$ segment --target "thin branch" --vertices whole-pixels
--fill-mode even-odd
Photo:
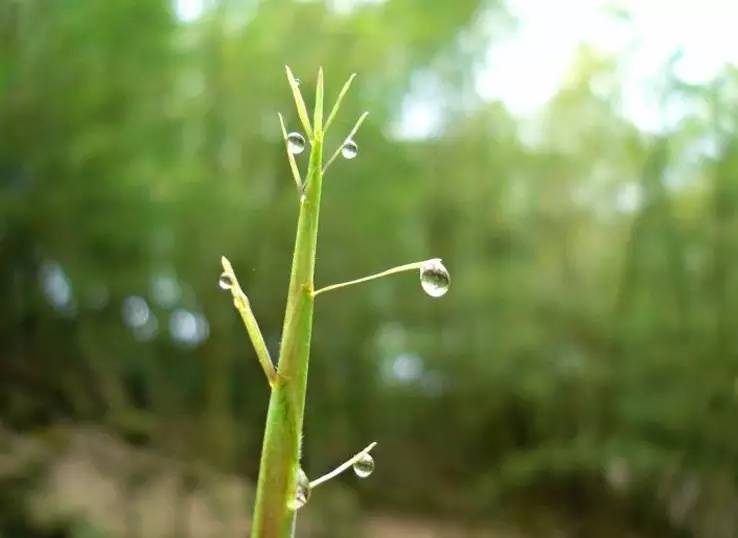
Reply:
[[[281,113],[278,113],[280,123],[289,163],[291,171],[297,187],[299,193],[302,193],[303,188],[299,170],[293,153],[290,151],[289,147],[288,134]]]
[[[343,99],[351,86],[352,82],[356,75],[356,73],[352,73],[342,88],[331,111],[325,124],[324,131],[327,131],[332,122],[337,114]]]
[[[337,476],[349,468],[372,450],[377,444],[377,442],[372,442],[368,446],[332,471],[314,480],[309,483],[311,489],[316,487],[329,480]]]
[[[420,269],[428,260],[417,262],[402,265],[377,273],[357,279],[324,287],[313,292],[313,298],[322,293],[357,284],[380,278],[401,272]]]
[[[367,111],[361,115],[348,135],[341,144],[332,155],[326,164],[323,169],[324,174],[328,168],[339,155],[344,145],[347,141],[352,140],[358,130],[370,112]]]
[[[285,65],[285,68],[289,84],[291,88],[296,106],[297,110],[298,116],[308,137],[312,140],[313,132],[310,122],[306,106],[301,93],[298,83],[289,67]]]
[[[234,305],[239,312],[245,327],[250,338],[257,356],[259,362],[266,376],[270,386],[274,387],[277,381],[278,376],[256,319],[251,308],[249,299],[242,290],[229,261],[224,255],[221,259],[224,272],[223,277],[229,279],[230,285],[230,289],[233,299]]]

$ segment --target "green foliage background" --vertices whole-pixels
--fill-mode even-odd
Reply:
[[[496,3],[466,0],[452,2],[392,1],[340,14],[317,2],[220,0],[195,23],[183,24],[164,0],[94,1],[4,0],[0,5],[0,413],[3,424],[26,433],[59,422],[93,423],[176,458],[202,461],[255,480],[268,393],[261,372],[229,298],[217,288],[220,255],[229,255],[273,350],[279,341],[297,207],[276,116],[280,110],[297,126],[282,66],[288,62],[309,89],[321,64],[331,100],[351,71],[360,73],[327,145],[330,151],[364,108],[372,112],[358,137],[359,158],[335,163],[326,178],[316,281],[323,285],[433,256],[442,257],[453,276],[452,292],[437,302],[421,294],[416,276],[400,276],[323,296],[317,306],[304,442],[305,467],[318,474],[376,438],[378,468],[372,479],[353,485],[363,510],[440,514],[449,519],[517,522],[545,537],[556,521],[578,521],[576,528],[661,535],[734,536],[738,529],[738,398],[738,72],[729,69],[707,86],[685,86],[664,66],[662,100],[688,102],[694,111],[660,136],[642,132],[619,113],[618,60],[583,47],[570,79],[533,124],[514,118],[501,104],[476,98],[471,77],[489,42],[505,34],[511,23]],[[442,135],[420,140],[401,140],[390,134],[419,72],[437,76]],[[120,309],[130,296],[144,297],[157,321],[138,333],[124,324]],[[203,341],[189,344],[170,337],[170,317],[176,313],[200,329]],[[641,203],[630,212],[618,208],[617,197],[627,186],[639,188]],[[605,94],[592,89],[602,79],[614,81]],[[494,15],[499,24],[479,24],[482,14]],[[709,140],[715,151],[700,151]]]

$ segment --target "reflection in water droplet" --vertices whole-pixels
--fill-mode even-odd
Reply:
[[[369,454],[365,452],[358,460],[354,462],[353,469],[356,475],[360,478],[365,478],[369,476],[373,473],[375,467],[375,463],[373,457]]]
[[[303,152],[305,148],[305,141],[304,136],[297,132],[290,132],[287,136],[287,143],[288,151],[293,154],[299,154]]]
[[[353,159],[357,156],[358,152],[358,147],[356,143],[352,140],[348,140],[342,145],[341,153],[344,158],[349,160]]]
[[[423,290],[432,297],[441,297],[447,292],[450,284],[450,276],[448,271],[442,263],[441,259],[437,258],[424,262],[420,269],[420,279]]]
[[[218,282],[219,287],[224,290],[230,290],[233,286],[233,282],[229,274],[224,271],[220,276]]]
[[[311,491],[309,480],[304,471],[300,468],[298,472],[295,497],[289,507],[293,510],[297,510],[303,507],[308,501],[310,497]]]

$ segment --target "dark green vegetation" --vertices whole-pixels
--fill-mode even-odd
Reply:
[[[554,526],[578,536],[624,535],[627,528],[644,535],[733,536],[738,532],[738,330],[738,73],[730,71],[705,88],[680,84],[664,69],[662,97],[698,106],[663,137],[648,136],[617,113],[618,84],[603,95],[591,81],[616,78],[616,61],[583,49],[572,76],[535,125],[540,140],[530,144],[531,126],[514,120],[500,104],[475,100],[470,72],[500,28],[481,33],[476,21],[482,2],[408,0],[367,7],[345,16],[324,10],[321,3],[222,2],[195,25],[178,24],[168,3],[151,0],[54,2],[0,1],[0,415],[3,426],[32,435],[51,423],[89,422],[174,459],[199,462],[255,479],[269,389],[228,295],[217,288],[220,255],[229,255],[276,358],[298,208],[275,112],[285,113],[289,131],[299,129],[282,71],[287,62],[311,89],[319,65],[326,67],[326,97],[331,103],[349,73],[360,74],[325,144],[332,149],[363,109],[372,111],[357,137],[359,157],[335,162],[325,180],[317,263],[318,287],[432,255],[443,258],[454,278],[452,292],[438,302],[426,297],[410,273],[322,296],[315,317],[305,423],[304,468],[315,477],[376,438],[377,470],[369,481],[346,480],[359,497],[360,513],[374,510],[442,514],[449,519],[515,521],[546,537]],[[426,68],[442,79],[443,137],[402,142],[389,136],[414,73]],[[15,493],[29,488],[29,479],[0,477],[0,528],[10,536],[31,532]],[[635,187],[642,201],[630,211],[617,210],[621,194]],[[697,151],[712,139],[714,152]]]

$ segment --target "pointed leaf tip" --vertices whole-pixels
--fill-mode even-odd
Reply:
[[[308,137],[312,138],[313,134],[306,107],[297,82],[289,66],[285,65],[285,68],[289,85],[291,89],[299,118]]]
[[[346,81],[343,86],[328,116],[328,118],[325,124],[325,131],[329,128],[336,116],[340,108],[341,104],[351,85],[357,73],[352,73]]]
[[[314,111],[313,127],[316,135],[322,136],[323,130],[323,110],[324,88],[324,80],[322,66],[318,71],[316,87],[316,93]]]

